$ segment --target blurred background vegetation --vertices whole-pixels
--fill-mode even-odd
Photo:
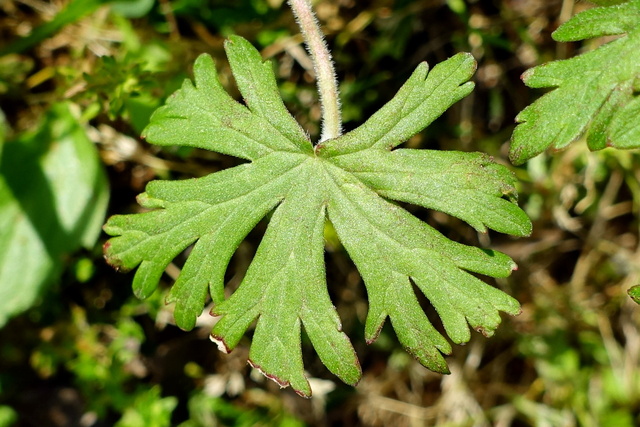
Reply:
[[[341,383],[327,372],[307,345],[302,349],[315,396],[307,401],[265,379],[246,364],[249,339],[225,356],[207,338],[212,320],[205,314],[192,332],[183,332],[172,324],[171,306],[164,306],[164,296],[180,268],[180,258],[168,269],[159,292],[144,302],[133,298],[130,275],[118,274],[103,262],[101,248],[107,237],[99,231],[105,215],[136,211],[135,197],[150,180],[199,176],[235,165],[235,160],[203,150],[153,147],[138,137],[152,112],[188,77],[195,56],[206,51],[215,57],[225,86],[237,96],[222,46],[225,36],[241,34],[272,59],[287,106],[315,140],[318,134],[319,109],[310,64],[291,14],[283,0],[2,0],[0,8],[0,260],[0,426],[42,426],[195,427],[281,425],[446,426],[640,426],[640,310],[626,295],[627,288],[640,282],[639,214],[640,206],[640,153],[608,149],[590,154],[581,142],[561,153],[543,155],[514,170],[520,182],[520,203],[535,222],[531,238],[515,240],[495,233],[481,236],[457,219],[411,207],[411,211],[457,241],[499,249],[513,257],[520,267],[512,276],[492,283],[517,298],[524,305],[522,315],[507,319],[491,340],[475,334],[468,346],[454,346],[449,377],[431,373],[406,354],[386,327],[376,343],[368,347],[361,336],[367,307],[362,281],[337,240],[327,235],[327,270],[331,295],[360,358],[365,376],[355,389]],[[596,47],[602,39],[580,44],[556,44],[549,36],[556,27],[590,3],[567,0],[317,0],[314,4],[337,62],[346,130],[354,128],[389,99],[421,60],[434,64],[459,51],[471,51],[479,62],[475,91],[406,145],[422,148],[488,152],[505,165],[515,115],[542,93],[525,88],[518,77],[526,68]],[[228,270],[228,281],[240,281],[266,226],[262,223],[241,245]]]

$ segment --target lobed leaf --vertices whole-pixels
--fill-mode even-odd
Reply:
[[[398,149],[393,151],[385,150],[365,150],[355,153],[332,158],[331,162],[352,173],[368,186],[384,197],[390,199],[414,204],[441,211],[462,219],[481,232],[486,232],[488,227],[501,232],[521,236],[528,235],[531,231],[527,215],[512,202],[517,201],[514,176],[505,168],[495,163],[489,156],[479,153],[469,153],[426,150]]]
[[[128,271],[140,265],[134,279],[133,287],[137,297],[146,298],[154,291],[165,268],[178,254],[197,241],[179,277],[169,295],[169,302],[178,301],[175,312],[177,325],[187,330],[193,328],[207,297],[208,287],[214,302],[218,303],[224,301],[224,274],[227,265],[236,248],[252,228],[284,198],[289,181],[295,179],[297,167],[304,157],[292,155],[269,155],[249,164],[245,164],[200,178],[182,181],[157,181],[149,183],[146,193],[138,197],[143,207],[160,209],[135,215],[117,215],[110,218],[104,228],[105,232],[117,237],[109,240],[105,246],[105,254],[110,264],[124,271]]]
[[[247,159],[251,162],[200,178],[174,182],[151,181],[138,201],[149,212],[111,217],[103,229],[113,236],[104,247],[108,262],[124,271],[138,267],[133,283],[135,294],[144,298],[155,290],[166,266],[182,251],[193,246],[167,301],[175,303],[176,324],[185,329],[192,329],[208,298],[214,301],[213,315],[220,317],[210,336],[223,352],[234,350],[248,329],[255,325],[249,363],[282,386],[290,385],[303,397],[312,393],[304,372],[300,339],[304,329],[322,362],[345,383],[356,384],[362,374],[358,359],[328,294],[324,263],[324,228],[328,219],[365,280],[370,306],[365,328],[366,341],[373,343],[388,316],[403,346],[425,366],[439,372],[448,372],[444,356],[452,347],[429,321],[418,301],[413,284],[430,300],[442,319],[446,333],[457,344],[470,338],[469,325],[490,337],[500,322],[500,311],[517,315],[520,305],[512,298],[479,280],[473,273],[505,278],[517,266],[507,255],[454,242],[389,200],[407,202],[456,215],[480,231],[490,228],[516,235],[528,235],[532,224],[518,207],[513,174],[483,154],[391,149],[420,130],[472,89],[468,81],[476,65],[468,54],[457,55],[429,70],[422,64],[394,98],[359,129],[314,147],[281,102],[272,69],[246,40],[234,36],[225,46],[244,104],[237,102],[224,92],[217,78],[212,59],[201,55],[194,68],[195,86],[189,81],[154,115],[144,134],[151,143],[191,145]],[[235,249],[255,225],[272,211],[267,230],[239,288],[225,299],[224,274]]]
[[[348,172],[334,167],[329,170],[333,183],[332,198],[328,206],[328,215],[341,241],[361,273],[368,291],[370,306],[366,324],[365,337],[369,343],[375,340],[387,316],[389,316],[402,344],[424,365],[437,372],[447,372],[444,360],[437,351],[449,353],[448,344],[435,330],[423,314],[416,317],[417,299],[411,288],[411,278],[438,311],[447,333],[455,343],[463,343],[470,339],[467,323],[490,336],[500,322],[499,309],[515,315],[520,311],[519,304],[509,296],[487,285],[462,269],[488,274],[507,275],[516,265],[506,256],[490,251],[470,251],[468,247],[449,241],[433,229],[400,207],[386,201]],[[411,336],[403,335],[407,328],[414,331],[422,330],[426,339],[411,341]],[[399,331],[395,324],[402,325]]]
[[[554,34],[555,39],[564,41],[577,40],[587,37],[626,33],[621,37],[594,50],[571,59],[555,61],[535,67],[525,72],[522,77],[526,85],[533,88],[556,87],[525,109],[516,118],[517,124],[512,137],[510,159],[515,164],[520,164],[550,148],[561,149],[580,138],[585,138],[590,150],[599,150],[609,146],[620,148],[640,148],[640,132],[636,113],[638,109],[638,93],[640,89],[640,57],[636,54],[640,49],[640,0],[632,0],[624,4],[584,11],[562,25]]]
[[[391,101],[370,117],[364,124],[340,138],[323,142],[316,147],[316,152],[325,157],[350,153],[367,148],[390,149],[404,142],[412,136],[421,131],[452,105],[469,94],[474,88],[473,82],[468,82],[478,65],[470,53],[459,53],[437,65],[429,73],[429,65],[425,62],[421,63]]]
[[[278,94],[272,69],[261,61],[259,54],[246,40],[233,35],[226,43],[230,63],[242,94],[248,105],[243,106],[228,95],[218,80],[212,58],[208,55],[200,55],[194,65],[195,85],[186,79],[181,89],[172,95],[165,105],[155,112],[149,125],[143,133],[143,137],[157,145],[178,145],[202,148],[249,160],[255,160],[275,151],[311,152],[312,146],[302,129],[286,111],[283,103]],[[264,97],[264,105],[257,102],[258,97]]]

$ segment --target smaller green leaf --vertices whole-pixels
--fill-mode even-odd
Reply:
[[[590,9],[575,16],[554,33],[556,39],[568,41],[604,35],[626,33],[619,38],[594,50],[571,59],[554,61],[528,70],[522,76],[525,85],[534,88],[555,88],[526,108],[515,118],[518,123],[513,133],[509,159],[515,164],[520,164],[550,148],[561,149],[583,137],[591,150],[598,150],[610,146],[618,148],[639,148],[637,102],[639,90],[640,60],[637,53],[640,49],[640,0],[632,0],[627,3],[616,6]]]
[[[566,22],[553,32],[552,36],[554,40],[561,42],[566,42],[575,41],[607,35],[616,35],[625,33],[630,31],[637,27],[640,20],[640,4],[637,0],[633,0],[626,3],[615,5],[608,7],[599,7],[588,9],[576,15]]]

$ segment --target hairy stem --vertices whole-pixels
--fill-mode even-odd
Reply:
[[[322,112],[322,126],[320,142],[340,136],[342,132],[342,123],[338,90],[333,61],[317,20],[310,5],[309,0],[287,0],[292,9],[302,33],[313,62],[315,71]]]

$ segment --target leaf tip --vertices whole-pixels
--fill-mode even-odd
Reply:
[[[355,356],[354,364],[358,373],[356,377],[351,381],[345,382],[348,384],[354,387],[355,387],[359,384],[362,379],[362,368],[359,359]]]
[[[112,245],[111,239],[104,243],[103,248],[103,256],[107,264],[114,268],[117,272],[121,272],[125,273],[131,270],[130,268],[126,268],[121,258],[120,258],[115,254],[112,253]]]
[[[291,386],[290,382],[288,380],[284,380],[274,375],[267,372],[259,365],[255,363],[250,359],[248,359],[248,363],[251,367],[255,369],[268,379],[274,381],[281,388],[285,388]],[[311,391],[308,392],[303,390],[300,390],[293,388],[296,394],[304,398],[311,398]]]
[[[304,398],[309,399],[311,398],[311,395],[303,392],[304,391],[296,390],[294,388],[295,393],[299,395],[299,396]]]
[[[530,218],[524,214],[523,214],[521,223],[519,225],[519,229],[512,235],[519,237],[528,237],[532,234],[533,230],[533,224]],[[518,269],[517,265],[514,266],[516,267],[511,270],[513,271]]]
[[[218,336],[214,334],[210,334],[209,339],[217,345],[219,351],[223,352],[221,353],[229,354],[231,350],[226,343],[223,338]]]
[[[423,79],[425,79],[429,71],[430,67],[427,61],[423,61],[419,63],[416,69],[416,71],[420,70],[419,71],[421,74]]]
[[[511,143],[511,148],[509,154],[509,159],[513,165],[517,166],[522,165],[526,160],[528,156],[524,155],[523,156],[524,146],[520,145],[514,145],[514,140]]]
[[[144,192],[139,194],[136,197],[136,202],[141,206],[146,206],[149,202],[150,197],[149,197],[148,193]]]
[[[373,323],[370,328],[368,324],[365,330],[365,341],[367,345],[373,344],[377,339],[384,325],[386,318],[386,314],[379,316],[381,317],[375,325]]]
[[[120,215],[113,215],[108,218],[106,222],[102,227],[103,231],[110,236],[116,236],[122,234],[120,227],[115,224],[116,220]],[[109,246],[105,243],[103,246],[103,251],[104,249],[110,247],[110,240],[108,240]]]
[[[526,84],[528,79],[530,79],[534,73],[535,68],[529,68],[521,74],[520,78],[526,86]]]
[[[489,338],[493,336],[495,332],[495,330],[486,328],[482,326],[477,326],[473,329],[477,332],[481,333],[484,337]]]
[[[467,62],[467,61],[470,63],[471,67],[470,67],[473,74],[477,69],[478,63],[474,56],[469,52],[461,52],[460,55],[464,57],[464,61]]]
[[[225,45],[232,44],[233,44],[239,41],[243,41],[245,39],[240,36],[236,34],[232,34],[225,39],[224,42]]]
[[[142,286],[138,287],[134,285],[134,287],[133,292],[135,297],[141,300],[144,300],[148,298],[153,292],[153,290],[149,291],[149,290]],[[121,271],[119,270],[117,269],[117,271]]]

